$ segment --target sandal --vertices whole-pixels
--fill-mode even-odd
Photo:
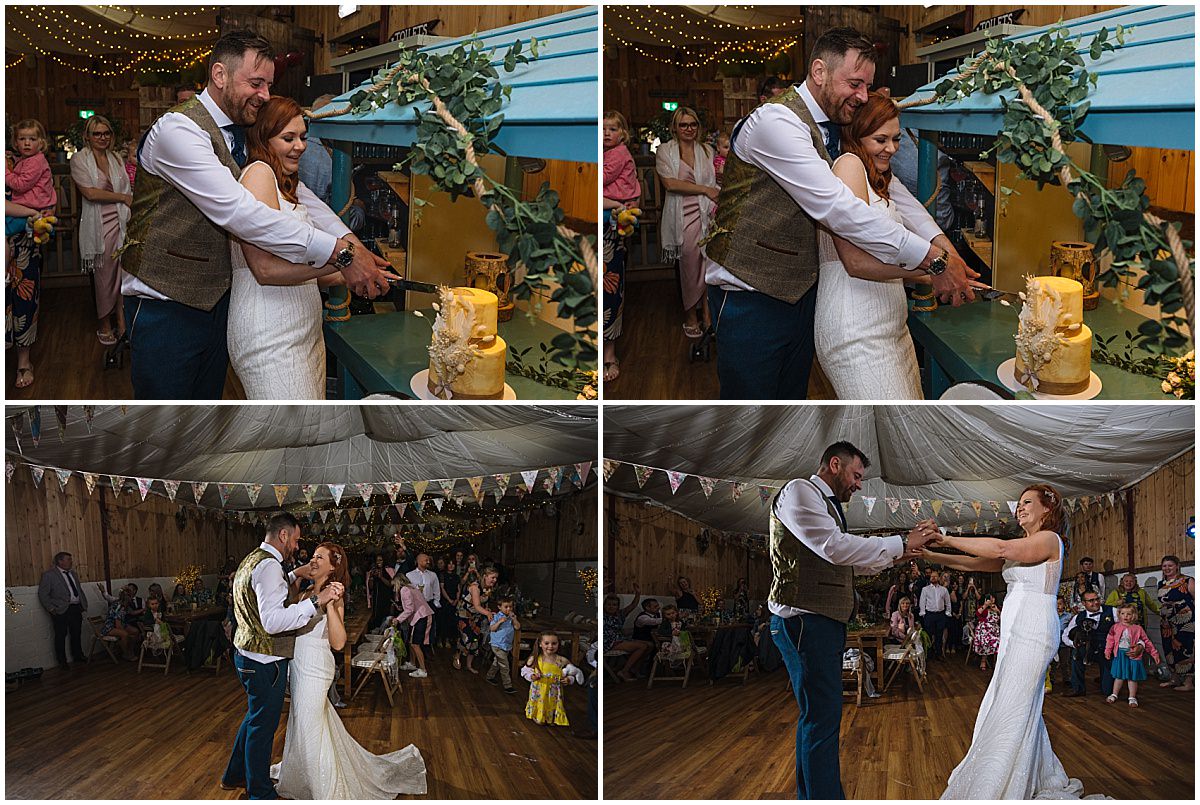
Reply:
[[[107,332],[97,331],[97,336],[101,344],[105,346],[111,346],[117,343],[118,338],[111,331]]]
[[[686,337],[690,339],[698,339],[702,337],[704,333],[704,331],[699,324],[683,324],[683,330]]]
[[[619,362],[615,360],[604,362],[604,367],[603,380],[606,382],[610,382],[614,381],[618,378],[620,373],[619,368]]]
[[[33,384],[33,375],[31,367],[17,368],[16,378],[14,382],[14,387],[21,389],[29,387]],[[22,378],[23,374],[29,378],[24,381]]]
[[[1115,694],[1111,694],[1104,700],[1108,703],[1111,704],[1116,702],[1119,697]]]
[[[453,658],[452,665],[455,670],[461,670],[461,662],[460,655],[456,653]]]
[[[1129,697],[1128,704],[1130,708],[1135,708],[1139,707],[1138,699],[1134,697]]]

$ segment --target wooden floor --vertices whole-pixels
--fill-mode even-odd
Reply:
[[[38,339],[32,348],[31,357],[35,381],[29,388],[17,389],[14,385],[16,374],[16,356],[13,350],[6,350],[6,400],[131,400],[133,396],[127,352],[123,368],[104,369],[105,347],[99,343],[96,333],[98,325],[90,286],[43,287],[39,310]],[[223,399],[246,399],[242,387],[233,370],[228,369]]]
[[[99,656],[81,670],[48,669],[40,680],[27,683],[6,697],[5,799],[237,799],[241,791],[223,791],[217,786],[246,706],[245,694],[228,664],[217,677],[210,671],[137,672],[134,662],[116,666]],[[535,800],[595,799],[597,795],[597,741],[574,738],[571,730],[587,728],[586,690],[568,688],[567,709],[573,728],[535,725],[523,717],[527,684],[517,679],[518,694],[508,695],[477,676],[451,669],[447,650],[429,662],[430,678],[419,680],[402,677],[404,688],[392,710],[378,682],[373,680],[340,715],[351,735],[374,753],[385,753],[413,743],[420,749],[428,768],[428,799]],[[288,714],[287,705],[275,740],[273,762],[281,759]]]
[[[631,282],[627,284],[622,334],[616,342],[617,357],[620,362],[620,375],[617,380],[603,384],[605,400],[654,399],[678,399],[703,400],[720,399],[715,350],[711,362],[690,362],[689,354],[692,341],[682,331],[683,316],[681,295],[677,279]],[[833,389],[818,366],[814,363],[808,399],[836,399]]]
[[[771,674],[753,675],[746,685],[726,680],[711,688],[702,674],[683,691],[676,682],[647,690],[645,684],[604,684],[604,792],[607,799],[794,799],[794,738],[796,707],[783,669]],[[883,698],[867,701],[859,709],[847,698],[841,728],[841,774],[848,799],[936,799],[969,746],[976,714],[990,675],[973,666],[964,668],[962,655],[931,664],[929,681],[922,696],[911,682],[895,683]],[[1094,679],[1087,697],[1062,698],[1060,688],[1047,695],[1044,712],[1052,744],[1069,775],[1082,779],[1086,794],[1103,793],[1118,799],[1193,800],[1194,793],[1195,694],[1143,685],[1139,693],[1142,708],[1131,711],[1124,702],[1105,705]],[[1128,770],[1115,768],[1114,757]]]

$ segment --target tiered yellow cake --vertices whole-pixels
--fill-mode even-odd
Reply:
[[[1087,389],[1090,381],[1090,360],[1093,336],[1089,327],[1083,323],[1083,286],[1077,281],[1062,277],[1028,277],[1016,340],[1015,376],[1026,387],[1042,393],[1064,395],[1077,394]]]
[[[507,347],[497,330],[498,299],[494,293],[470,287],[439,288],[440,305],[433,328],[428,379],[428,389],[437,396],[445,398],[474,399],[499,399],[503,398]]]

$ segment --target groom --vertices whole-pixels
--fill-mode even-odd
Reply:
[[[774,575],[768,599],[771,634],[787,669],[799,711],[796,733],[796,791],[799,799],[844,799],[839,766],[839,734],[842,702],[841,673],[847,622],[854,612],[854,573],[874,574],[895,563],[918,557],[926,543],[940,535],[933,520],[923,521],[905,535],[871,538],[849,535],[843,505],[859,489],[870,460],[851,443],[843,441],[829,446],[823,453],[818,472],[807,479],[796,478],[782,487],[772,503],[770,518],[770,556]]]
[[[279,513],[270,520],[265,541],[242,561],[235,575],[232,592],[237,623],[235,665],[248,698],[247,712],[238,731],[231,756],[221,781],[221,788],[228,790],[245,787],[249,799],[279,799],[269,775],[272,746],[282,709],[294,639],[293,632],[308,623],[322,606],[341,597],[344,592],[340,583],[332,582],[320,592],[290,606],[286,603],[289,585],[297,579],[311,577],[311,566],[303,565],[285,577],[281,562],[295,553],[300,536],[300,525],[290,513]]]
[[[303,185],[296,191],[316,226],[261,203],[237,181],[247,158],[245,129],[256,121],[260,107],[268,101],[275,71],[271,44],[251,32],[230,32],[218,39],[209,58],[209,82],[204,92],[172,108],[148,129],[138,146],[139,174],[122,258],[124,303],[131,350],[131,378],[137,399],[221,399],[227,370],[226,326],[232,273],[230,235],[292,263],[310,266],[314,277],[339,269],[353,292],[372,298],[388,289],[387,275],[380,268],[389,264],[366,250],[331,210]]]
[[[719,342],[718,367],[722,399],[805,399],[814,355],[814,322],[819,268],[818,227],[824,227],[863,250],[862,260],[929,272],[940,300],[957,305],[974,298],[967,279],[979,276],[967,267],[935,222],[898,180],[890,184],[890,193],[904,221],[904,226],[864,203],[832,173],[831,164],[839,154],[841,129],[867,100],[867,91],[874,78],[876,53],[873,42],[849,27],[826,31],[814,44],[807,80],[764,103],[734,127],[716,214],[705,250],[705,274]]]

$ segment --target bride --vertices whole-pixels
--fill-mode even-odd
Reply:
[[[289,263],[252,245],[235,241],[231,243],[233,271],[227,336],[230,361],[249,399],[325,399],[325,348],[322,331],[322,306],[319,287],[344,284],[341,273],[331,266],[317,268]],[[260,201],[274,209],[285,211],[309,224],[314,224],[305,205],[297,200],[299,160],[306,148],[306,128],[300,106],[290,98],[274,96],[260,108],[255,124],[246,131],[247,163],[241,174],[241,183]]]
[[[1061,642],[1056,600],[1065,547],[1061,534],[1067,521],[1061,495],[1049,485],[1037,484],[1023,490],[1015,514],[1025,536],[1009,540],[942,536],[934,543],[971,554],[965,557],[924,550],[924,559],[957,569],[979,572],[1002,572],[1008,588],[1001,617],[1000,642],[994,674],[980,705],[969,750],[950,777],[942,799],[1079,799],[1083,788],[1079,779],[1069,778],[1051,747],[1042,712],[1047,669]]]
[[[371,799],[392,799],[398,794],[423,794],[427,793],[425,761],[414,744],[384,755],[374,755],[351,738],[327,695],[335,675],[335,662],[331,651],[345,646],[344,601],[338,598],[297,634],[290,669],[290,707],[282,762],[271,767],[271,777],[279,780],[276,789],[285,798],[318,800]],[[315,591],[319,592],[328,582],[337,581],[349,587],[348,559],[340,546],[327,541],[318,546],[310,563]]]
[[[856,246],[821,227],[818,238],[819,270],[814,336],[816,354],[839,399],[923,399],[918,366],[907,323],[908,309],[903,280],[926,276],[926,272],[886,265]],[[900,143],[899,111],[891,99],[873,91],[841,133],[843,153],[833,164],[833,173],[863,201],[903,225],[899,209],[890,198],[889,186],[893,178],[889,163]]]

